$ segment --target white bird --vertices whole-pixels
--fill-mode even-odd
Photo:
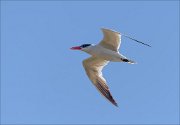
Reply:
[[[145,45],[150,46],[150,45],[143,43],[128,36],[121,34],[118,32],[108,29],[106,29],[102,28],[102,30],[104,37],[102,41],[98,44],[94,45],[95,44],[84,44],[80,46],[73,47],[70,49],[75,50],[80,50],[85,52],[91,55],[91,57],[84,60],[83,61],[83,65],[87,75],[92,82],[102,95],[106,98],[113,104],[116,106],[118,106],[116,102],[113,98],[107,85],[106,81],[103,76],[102,71],[103,67],[109,63],[109,61],[116,62],[125,62],[130,64],[134,64],[135,62],[131,60],[126,58],[126,57],[119,53],[118,49],[119,49],[121,42],[121,37],[122,35]]]

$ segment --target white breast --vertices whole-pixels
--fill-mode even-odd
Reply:
[[[83,51],[84,51],[93,56],[101,58],[109,61],[120,62],[121,62],[121,55],[117,52],[107,49],[99,45],[94,45],[96,46],[92,46],[86,49],[82,50]]]

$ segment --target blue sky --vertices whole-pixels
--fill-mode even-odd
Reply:
[[[33,1],[29,2],[17,1],[1,1],[1,124],[9,123],[21,124],[25,123],[34,124],[84,124],[82,123],[95,124],[152,124],[175,124],[179,123],[179,28],[179,1],[99,1],[87,2],[79,1],[73,2],[59,1]],[[82,65],[82,60],[90,57],[85,53],[68,49],[73,46],[80,45],[84,43],[98,43],[103,37],[100,28],[103,27],[113,29],[150,44],[151,48],[136,43],[126,38],[122,37],[122,43],[120,48],[120,52],[127,57],[137,62],[139,64],[133,65],[122,63],[109,63],[103,71],[113,96],[119,105],[118,109],[101,96],[89,80],[86,75]]]

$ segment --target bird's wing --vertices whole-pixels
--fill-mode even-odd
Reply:
[[[103,67],[108,64],[109,61],[106,61],[106,60],[95,57],[91,57],[87,59],[86,58],[83,62],[83,65],[85,69],[86,73],[87,74],[89,78],[96,87],[104,97],[108,99],[110,102],[116,106],[117,106],[117,104],[113,98],[106,83],[106,81],[103,77],[102,72]]]
[[[102,28],[102,30],[104,37],[103,39],[99,44],[105,48],[110,49],[110,50],[118,52],[118,50],[120,46],[121,41],[121,37],[120,33],[109,29],[106,29]]]

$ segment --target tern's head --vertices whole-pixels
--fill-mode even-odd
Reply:
[[[76,50],[83,50],[81,51],[87,50],[90,46],[91,48],[92,44],[81,44],[83,45],[73,47],[69,49]]]

